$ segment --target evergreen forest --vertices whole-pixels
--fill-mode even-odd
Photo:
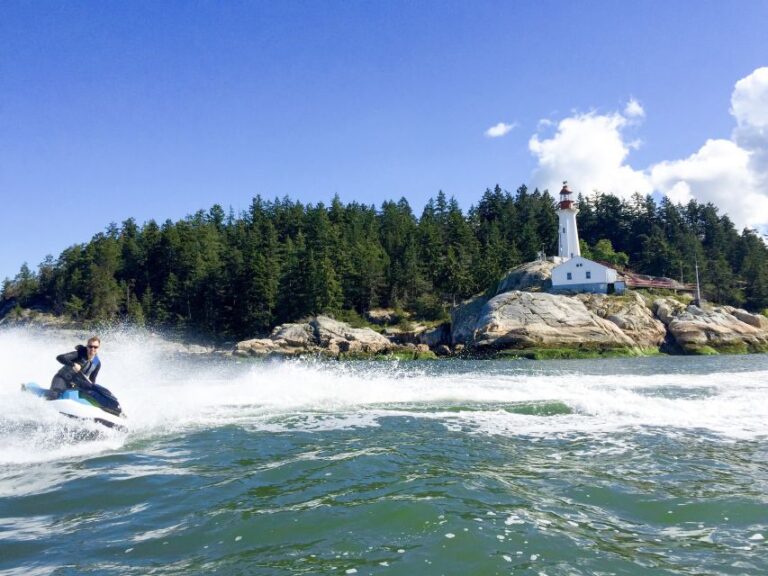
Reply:
[[[416,215],[406,199],[385,202],[379,207],[334,199],[328,204],[305,204],[285,198],[268,201],[256,196],[247,210],[237,214],[217,204],[178,221],[111,224],[86,243],[68,247],[56,259],[49,255],[34,272],[25,263],[17,275],[2,282],[0,310],[35,307],[83,321],[102,322],[121,321],[221,339],[237,339],[266,334],[276,325],[325,312],[350,321],[378,306],[407,310],[417,318],[439,320],[448,318],[451,308],[465,298],[494,288],[506,271],[521,263],[558,252],[556,200],[546,191],[530,190],[524,184],[513,193],[489,188],[465,214],[455,200],[440,192]],[[703,295],[708,301],[762,311],[768,308],[768,247],[754,230],[737,231],[731,221],[711,204],[678,205],[637,194],[627,201],[605,193],[578,197],[578,223],[583,255],[638,272],[693,283],[698,262]]]

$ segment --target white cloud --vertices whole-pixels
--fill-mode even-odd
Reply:
[[[758,69],[735,84],[731,100],[731,113],[737,121],[731,139],[710,139],[696,152],[684,159],[659,163],[649,169],[650,177],[655,189],[667,195],[674,201],[684,202],[693,198],[701,203],[711,202],[730,217],[737,227],[768,227],[768,119],[768,67]]]
[[[760,187],[763,193],[768,193],[768,67],[757,68],[753,73],[737,82],[731,98],[731,113],[735,117],[737,124],[732,136],[733,140],[750,152],[750,169],[755,177],[755,185]]]
[[[768,67],[757,68],[753,73],[737,82],[734,89],[731,100],[731,112],[736,119],[739,127],[744,126],[761,129],[768,128],[768,89]]]
[[[516,127],[517,123],[508,124],[503,122],[499,122],[499,123],[491,127],[485,131],[485,136],[491,138],[496,138],[504,136]]]
[[[709,140],[695,153],[685,159],[661,162],[650,168],[650,178],[656,190],[670,197],[671,201],[684,203],[694,198],[701,203],[712,203],[719,208],[721,213],[726,213],[739,227],[760,225],[768,222],[768,196],[761,194],[756,185],[756,176],[750,168],[750,153],[730,140]]]
[[[645,194],[655,191],[666,195],[674,202],[685,203],[694,198],[699,203],[712,202],[723,214],[727,214],[738,228],[746,226],[768,228],[768,67],[758,69],[736,83],[732,95],[730,112],[737,121],[731,139],[710,139],[686,158],[663,161],[643,169],[635,169],[628,162],[628,154],[639,145],[639,140],[626,138],[627,128],[637,126],[645,115],[642,107],[634,98],[628,102],[623,111],[606,114],[576,114],[559,122],[553,135],[547,139],[536,134],[529,140],[529,149],[539,162],[532,179],[537,187],[558,190],[560,181],[568,179],[573,190],[588,193],[597,190],[626,198],[637,192]],[[544,131],[548,125],[539,123],[539,132]]]
[[[635,119],[639,119],[645,117],[645,112],[639,102],[632,97],[625,107],[624,112],[624,116],[628,118]]]
[[[555,133],[551,138],[543,139],[536,133],[529,141],[529,150],[538,158],[538,166],[534,175],[534,184],[539,187],[557,191],[559,182],[566,178],[575,185],[574,190],[590,193],[595,190],[628,198],[635,192],[646,194],[652,191],[650,183],[645,175],[625,163],[631,147],[638,144],[634,142],[626,143],[621,132],[628,125],[628,119],[619,113],[601,115],[594,112],[574,115],[559,122]]]
[[[689,184],[683,180],[679,180],[669,187],[666,193],[667,197],[674,203],[679,204],[687,204],[693,197]]]

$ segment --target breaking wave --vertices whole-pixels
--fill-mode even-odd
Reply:
[[[423,418],[438,421],[448,428],[476,434],[551,437],[573,435],[609,435],[629,428],[672,434],[693,430],[727,441],[768,437],[768,359],[767,355],[708,358],[659,358],[538,362],[514,361],[338,362],[313,360],[257,361],[183,354],[165,339],[144,331],[114,330],[102,336],[100,383],[109,387],[120,400],[130,420],[128,433],[110,431],[97,424],[65,419],[42,400],[19,392],[19,384],[31,380],[46,386],[58,368],[55,357],[87,338],[88,334],[28,329],[0,330],[0,361],[5,369],[0,385],[0,464],[57,460],[124,449],[152,438],[226,426],[240,426],[264,431],[305,430],[309,432],[354,427],[374,427],[385,417]]]

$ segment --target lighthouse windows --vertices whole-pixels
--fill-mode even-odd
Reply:
[[[587,279],[591,279],[591,271],[586,271],[586,277]]]
[[[572,280],[572,274],[571,272],[567,272],[567,280]]]

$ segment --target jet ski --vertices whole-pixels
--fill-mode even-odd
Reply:
[[[44,398],[59,412],[64,415],[75,418],[95,421],[109,428],[126,429],[126,417],[118,401],[107,388],[94,384],[84,387],[78,387],[65,390],[59,397],[51,399],[50,390],[42,387],[35,383],[22,383],[21,389],[36,396]]]

